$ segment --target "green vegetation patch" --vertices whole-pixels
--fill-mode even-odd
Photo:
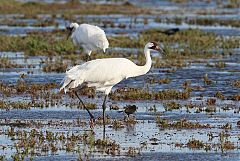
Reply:
[[[146,9],[140,8],[133,5],[129,3],[123,3],[122,5],[106,4],[83,3],[82,3],[77,0],[71,0],[65,3],[53,3],[31,2],[21,2],[13,0],[1,0],[0,3],[0,14],[23,14],[28,17],[35,17],[39,14],[62,14],[68,16],[66,15],[81,14],[139,14],[148,13],[150,12]]]
[[[170,64],[182,67],[187,66],[186,62],[185,62],[180,59],[193,58],[207,58],[212,57],[217,55],[217,49],[223,49],[226,51],[232,48],[237,48],[239,45],[239,38],[232,38],[226,39],[219,37],[212,33],[208,33],[201,30],[193,29],[186,30],[182,30],[173,35],[168,36],[164,34],[158,29],[153,29],[144,31],[140,34],[138,38],[133,38],[120,36],[116,37],[108,37],[111,45],[111,47],[138,48],[141,49],[144,47],[145,43],[151,41],[162,42],[167,54],[163,57],[173,60],[177,58],[179,59]],[[45,55],[49,56],[58,55],[70,55],[76,53],[76,48],[71,41],[66,39],[67,33],[61,29],[57,31],[49,32],[45,33],[41,32],[36,32],[30,33],[26,36],[21,37],[5,36],[1,36],[0,39],[1,46],[0,47],[0,51],[23,51],[27,55]],[[144,56],[141,54],[139,54],[138,59],[140,63],[144,62]],[[158,66],[166,66],[167,63],[164,65],[160,60],[156,60]],[[100,57],[106,57],[106,55],[100,55]],[[172,47],[177,44],[177,48]],[[115,52],[114,55],[118,55]]]
[[[143,48],[146,42],[152,41],[161,42],[165,49],[168,57],[175,58],[181,56],[192,56],[197,57],[195,56],[202,57],[209,57],[209,55],[216,55],[218,49],[224,49],[226,50],[232,48],[237,48],[239,45],[239,38],[231,38],[227,39],[220,37],[213,33],[205,32],[199,29],[193,29],[181,30],[172,35],[168,35],[164,34],[162,29],[148,29],[150,30],[145,30],[141,32],[138,38],[131,38],[122,36],[118,37],[110,38],[110,44],[114,47],[140,48]],[[172,48],[176,45],[177,47]]]
[[[30,56],[39,55],[57,55],[74,53],[75,49],[71,41],[67,41],[66,39],[62,38],[57,38],[57,34],[55,35],[47,33],[33,33],[23,37],[2,36],[0,38],[0,42],[1,46],[0,47],[0,51],[14,51],[12,52],[20,51],[24,51],[26,55],[32,55]]]

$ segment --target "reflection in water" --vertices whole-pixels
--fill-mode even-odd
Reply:
[[[135,124],[131,124],[127,123],[126,126],[126,135],[128,136],[132,136],[136,134],[136,131]]]

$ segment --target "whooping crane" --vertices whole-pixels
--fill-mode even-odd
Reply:
[[[124,79],[131,78],[129,77],[134,77],[146,74],[150,70],[152,63],[150,52],[152,50],[157,50],[164,54],[164,50],[154,42],[150,42],[145,45],[144,52],[146,60],[146,64],[142,66],[137,65],[128,59],[124,58],[109,58],[92,60],[85,63],[81,65],[73,66],[70,70],[66,72],[65,78],[63,80],[63,84],[59,91],[64,90],[65,93],[72,89],[85,109],[87,110],[91,118],[91,122],[94,122],[94,117],[91,113],[86,107],[81,99],[77,94],[77,90],[80,90],[85,87],[95,87],[97,91],[102,91],[105,95],[104,100],[102,105],[103,111],[103,126],[104,124],[103,133],[105,138],[105,117],[106,101],[107,97],[111,90],[113,86],[117,84]]]
[[[78,25],[77,23],[72,23],[65,29],[69,30],[68,38],[67,39],[70,37],[72,38],[74,45],[79,46],[81,46],[88,55],[88,59],[86,60],[90,59],[90,56],[92,52],[98,49],[102,49],[104,53],[109,46],[109,43],[106,36],[104,31],[100,28],[97,26],[92,25],[88,24],[82,24]]]

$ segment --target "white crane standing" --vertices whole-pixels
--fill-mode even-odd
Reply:
[[[69,30],[68,38],[71,37],[75,46],[81,46],[88,55],[87,61],[89,59],[92,52],[98,49],[102,49],[104,53],[109,46],[109,43],[106,36],[104,31],[100,28],[97,26],[92,25],[88,24],[82,24],[78,25],[77,23],[72,23],[65,29]]]
[[[105,95],[104,100],[102,105],[103,111],[103,119],[104,131],[103,133],[105,138],[105,119],[106,99],[112,88],[115,85],[124,79],[131,78],[129,77],[134,77],[146,74],[150,70],[152,63],[150,52],[152,50],[157,50],[164,54],[164,50],[154,42],[150,42],[145,45],[144,52],[146,59],[146,64],[142,66],[137,65],[131,61],[125,58],[112,58],[98,59],[86,62],[86,63],[72,67],[69,71],[66,72],[66,76],[63,80],[63,84],[60,90],[64,90],[65,93],[72,89],[74,90],[76,95],[84,107],[88,112],[91,118],[91,122],[94,122],[94,117],[91,113],[86,107],[83,102],[77,94],[77,90],[80,90],[85,87],[95,87],[97,91],[102,91]]]

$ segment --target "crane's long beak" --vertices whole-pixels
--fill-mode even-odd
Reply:
[[[68,30],[67,41],[72,34],[73,30],[73,28],[69,27],[68,27],[65,28]]]
[[[160,52],[160,53],[165,55],[166,53],[166,52],[162,47],[158,46],[156,46],[156,50]]]
[[[70,31],[67,36],[67,40],[68,40],[72,33]]]
[[[165,49],[161,48],[162,52],[161,50],[162,54],[166,55],[167,54]]]

